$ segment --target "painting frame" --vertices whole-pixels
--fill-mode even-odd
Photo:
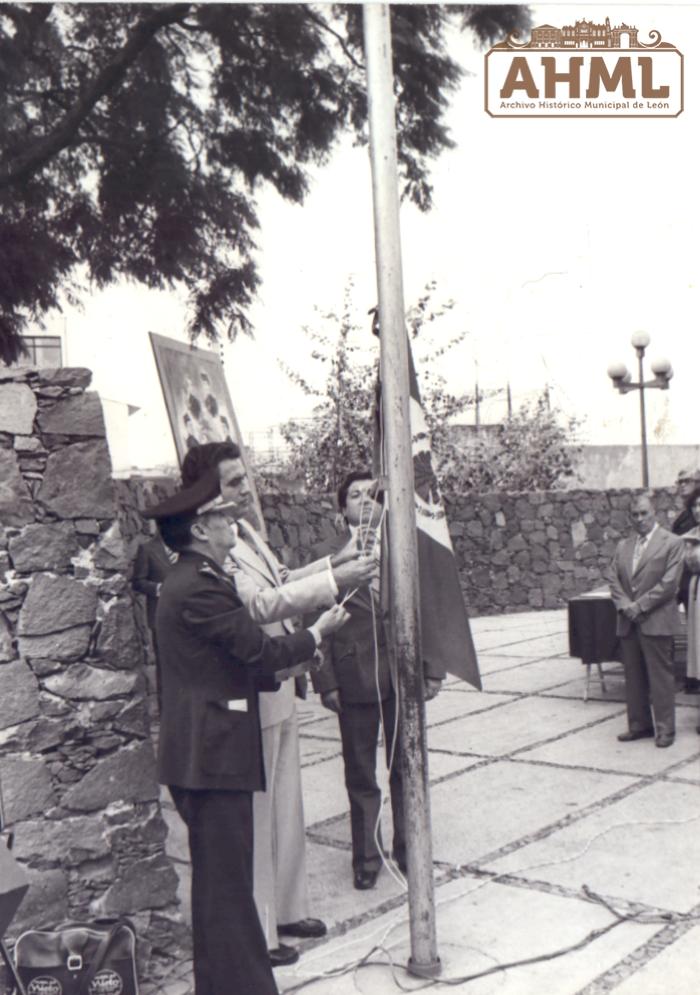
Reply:
[[[249,516],[252,525],[266,537],[266,530],[260,502],[252,471],[226,380],[223,364],[217,353],[149,331],[150,340],[179,465],[181,467],[186,454],[192,446],[208,442],[233,441],[239,448],[250,487],[253,510]]]

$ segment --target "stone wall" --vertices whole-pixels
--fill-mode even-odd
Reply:
[[[628,510],[632,494],[639,491],[622,490],[604,491],[581,490],[540,493],[469,495],[447,504],[447,513],[464,596],[471,616],[563,607],[570,597],[606,584],[606,573],[618,540],[629,532]],[[334,534],[335,502],[331,498],[296,494],[261,495],[270,544],[291,567],[307,562],[313,545]],[[167,482],[133,480],[123,483],[124,499],[134,511],[159,495]],[[678,511],[674,489],[655,489],[659,522],[670,525]]]
[[[177,877],[164,851],[166,828],[161,816],[147,703],[143,634],[136,623],[128,576],[135,546],[117,502],[98,395],[86,391],[91,375],[86,369],[0,370],[0,678],[3,693],[0,711],[0,771],[7,827],[14,832],[14,855],[26,868],[31,885],[9,932],[122,912],[133,918],[139,934],[142,978],[154,981],[168,968],[170,959],[181,959],[187,938],[176,897]]]

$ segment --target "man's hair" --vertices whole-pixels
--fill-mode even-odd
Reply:
[[[633,495],[630,506],[631,509],[641,501],[647,501],[653,510],[655,510],[655,498],[652,492],[648,491],[642,491],[641,493]]]
[[[689,510],[691,509],[696,500],[700,499],[700,484],[693,489],[693,490],[686,501],[686,505]]]
[[[338,505],[341,510],[346,507],[348,491],[353,483],[360,480],[372,480],[373,476],[369,471],[361,469],[350,473],[345,478],[338,489],[337,496]]]
[[[159,520],[157,524],[162,539],[165,544],[176,552],[181,552],[190,547],[192,540],[191,527],[197,519],[196,514],[165,517]]]
[[[188,451],[182,464],[181,473],[183,487],[188,487],[197,482],[208,471],[214,469],[223,461],[229,459],[235,460],[241,457],[240,449],[235,443],[228,441],[200,444],[192,447]]]

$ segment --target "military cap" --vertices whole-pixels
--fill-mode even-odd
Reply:
[[[218,471],[213,468],[192,484],[179,490],[174,494],[163,501],[144,510],[144,517],[157,520],[182,517],[192,518],[216,511],[224,511],[235,508],[235,503],[225,501],[221,495]]]

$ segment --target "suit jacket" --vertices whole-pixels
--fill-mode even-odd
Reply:
[[[132,575],[132,585],[133,589],[146,596],[146,605],[147,623],[152,630],[155,624],[155,616],[158,598],[157,590],[158,584],[162,583],[173,565],[160,538],[157,536],[139,545],[134,563]]]
[[[630,634],[633,623],[622,614],[622,609],[635,602],[642,611],[636,623],[644,635],[673,635],[680,631],[680,620],[677,603],[675,599],[682,571],[684,546],[683,541],[663,528],[657,527],[649,539],[635,570],[633,572],[633,555],[637,538],[636,534],[620,541],[617,547],[612,564],[610,591],[612,599],[618,611],[617,624],[617,634],[622,637]]]
[[[194,551],[184,551],[164,581],[156,614],[156,631],[161,660],[161,718],[158,757],[160,783],[192,789],[256,791],[265,787],[257,693],[260,685],[274,688],[273,673],[311,658],[316,647],[313,635],[305,630],[274,639],[266,635],[246,610],[232,581],[214,561]]]
[[[256,530],[245,521],[238,521],[239,540],[230,552],[231,570],[240,597],[254,620],[260,624],[269,635],[281,635],[295,631],[293,620],[308,612],[315,612],[334,603],[335,593],[325,563],[316,562],[289,572],[286,582],[281,581],[283,566]],[[291,715],[294,705],[294,689],[302,699],[306,694],[306,678],[302,676],[282,682],[281,690],[273,694],[263,693],[260,697],[260,715],[262,728],[282,722]]]
[[[311,674],[314,690],[322,694],[328,691],[338,689],[344,702],[351,704],[364,704],[376,702],[379,695],[383,701],[392,693],[395,682],[391,672],[388,642],[388,628],[378,607],[373,614],[370,590],[366,585],[344,604],[351,618],[323,644],[324,661],[320,670]],[[346,531],[333,539],[314,547],[313,556],[330,555],[345,546],[350,539],[350,532]],[[446,674],[425,662],[425,676],[442,680]],[[375,650],[375,620],[377,633],[377,646]]]

